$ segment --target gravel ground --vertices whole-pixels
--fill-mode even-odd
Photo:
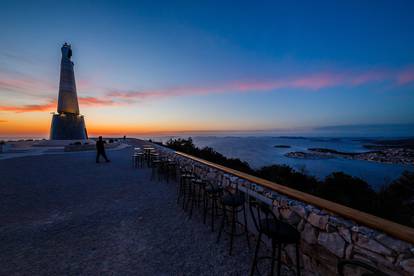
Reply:
[[[150,171],[146,169],[133,169],[131,163],[132,147],[108,152],[111,163],[95,163],[93,152],[83,152],[67,154],[35,156],[5,160],[0,160],[0,275],[180,275],[247,275],[253,252],[249,252],[244,237],[238,240],[233,256],[228,256],[228,243],[224,238],[218,245],[215,241],[217,236],[203,222],[199,214],[190,219],[176,204],[176,183],[150,181]]]

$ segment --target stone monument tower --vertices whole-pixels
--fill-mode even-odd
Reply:
[[[72,54],[71,45],[65,43],[61,49],[62,54],[61,65],[59,91],[57,113],[53,115],[51,124],[50,137],[51,140],[80,140],[87,139],[87,135],[84,117],[80,115],[74,74],[73,63],[71,60]]]

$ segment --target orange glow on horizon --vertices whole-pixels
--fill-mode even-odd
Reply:
[[[172,110],[166,110],[162,112],[141,110],[134,114],[136,111],[134,107],[126,107],[122,108],[86,106],[84,113],[88,135],[92,137],[101,135],[106,136],[121,137],[125,135],[130,136],[171,135],[190,133],[202,133],[237,132],[273,129],[270,125],[260,124],[256,121],[239,120],[238,118],[230,118],[226,121],[208,116],[200,118],[196,118],[189,116],[183,116],[180,112],[176,112],[171,115]],[[9,111],[0,113],[0,137],[40,137],[49,138],[51,119],[51,113],[40,110],[38,111],[25,112]],[[53,105],[48,111],[55,109]]]
[[[225,131],[246,131],[257,130],[255,129],[238,129],[226,127],[216,128],[210,126],[204,125],[204,128],[195,125],[187,124],[161,123],[143,123],[139,125],[133,125],[118,123],[104,124],[98,124],[92,121],[86,121],[88,136],[96,136],[100,135],[111,136],[125,136],[152,135],[150,134],[161,135],[184,133],[222,132]],[[0,137],[43,137],[47,138],[49,135],[51,119],[49,115],[35,116],[35,118],[25,120],[7,119],[0,121]],[[37,117],[44,117],[41,119]]]

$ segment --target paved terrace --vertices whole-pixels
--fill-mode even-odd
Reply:
[[[132,169],[131,159],[132,147],[109,151],[108,155],[112,162],[96,164],[94,152],[84,152],[22,157],[5,160],[0,160],[0,275],[151,275],[247,275],[253,252],[248,252],[245,240],[241,238],[232,256],[228,257],[228,243],[224,239],[216,245],[216,233],[212,233],[208,227],[202,223],[201,215],[193,217],[191,221],[176,203],[176,183],[156,182],[150,181],[150,169]]]

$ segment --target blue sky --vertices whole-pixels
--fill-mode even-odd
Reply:
[[[50,111],[55,111],[59,77],[60,47],[65,40],[72,44],[80,107],[91,133],[133,133],[193,130],[238,130],[310,128],[337,125],[380,124],[414,124],[414,16],[414,1],[292,1],[287,2],[265,1],[68,1],[3,1],[0,17],[0,133],[46,132],[50,123]]]

